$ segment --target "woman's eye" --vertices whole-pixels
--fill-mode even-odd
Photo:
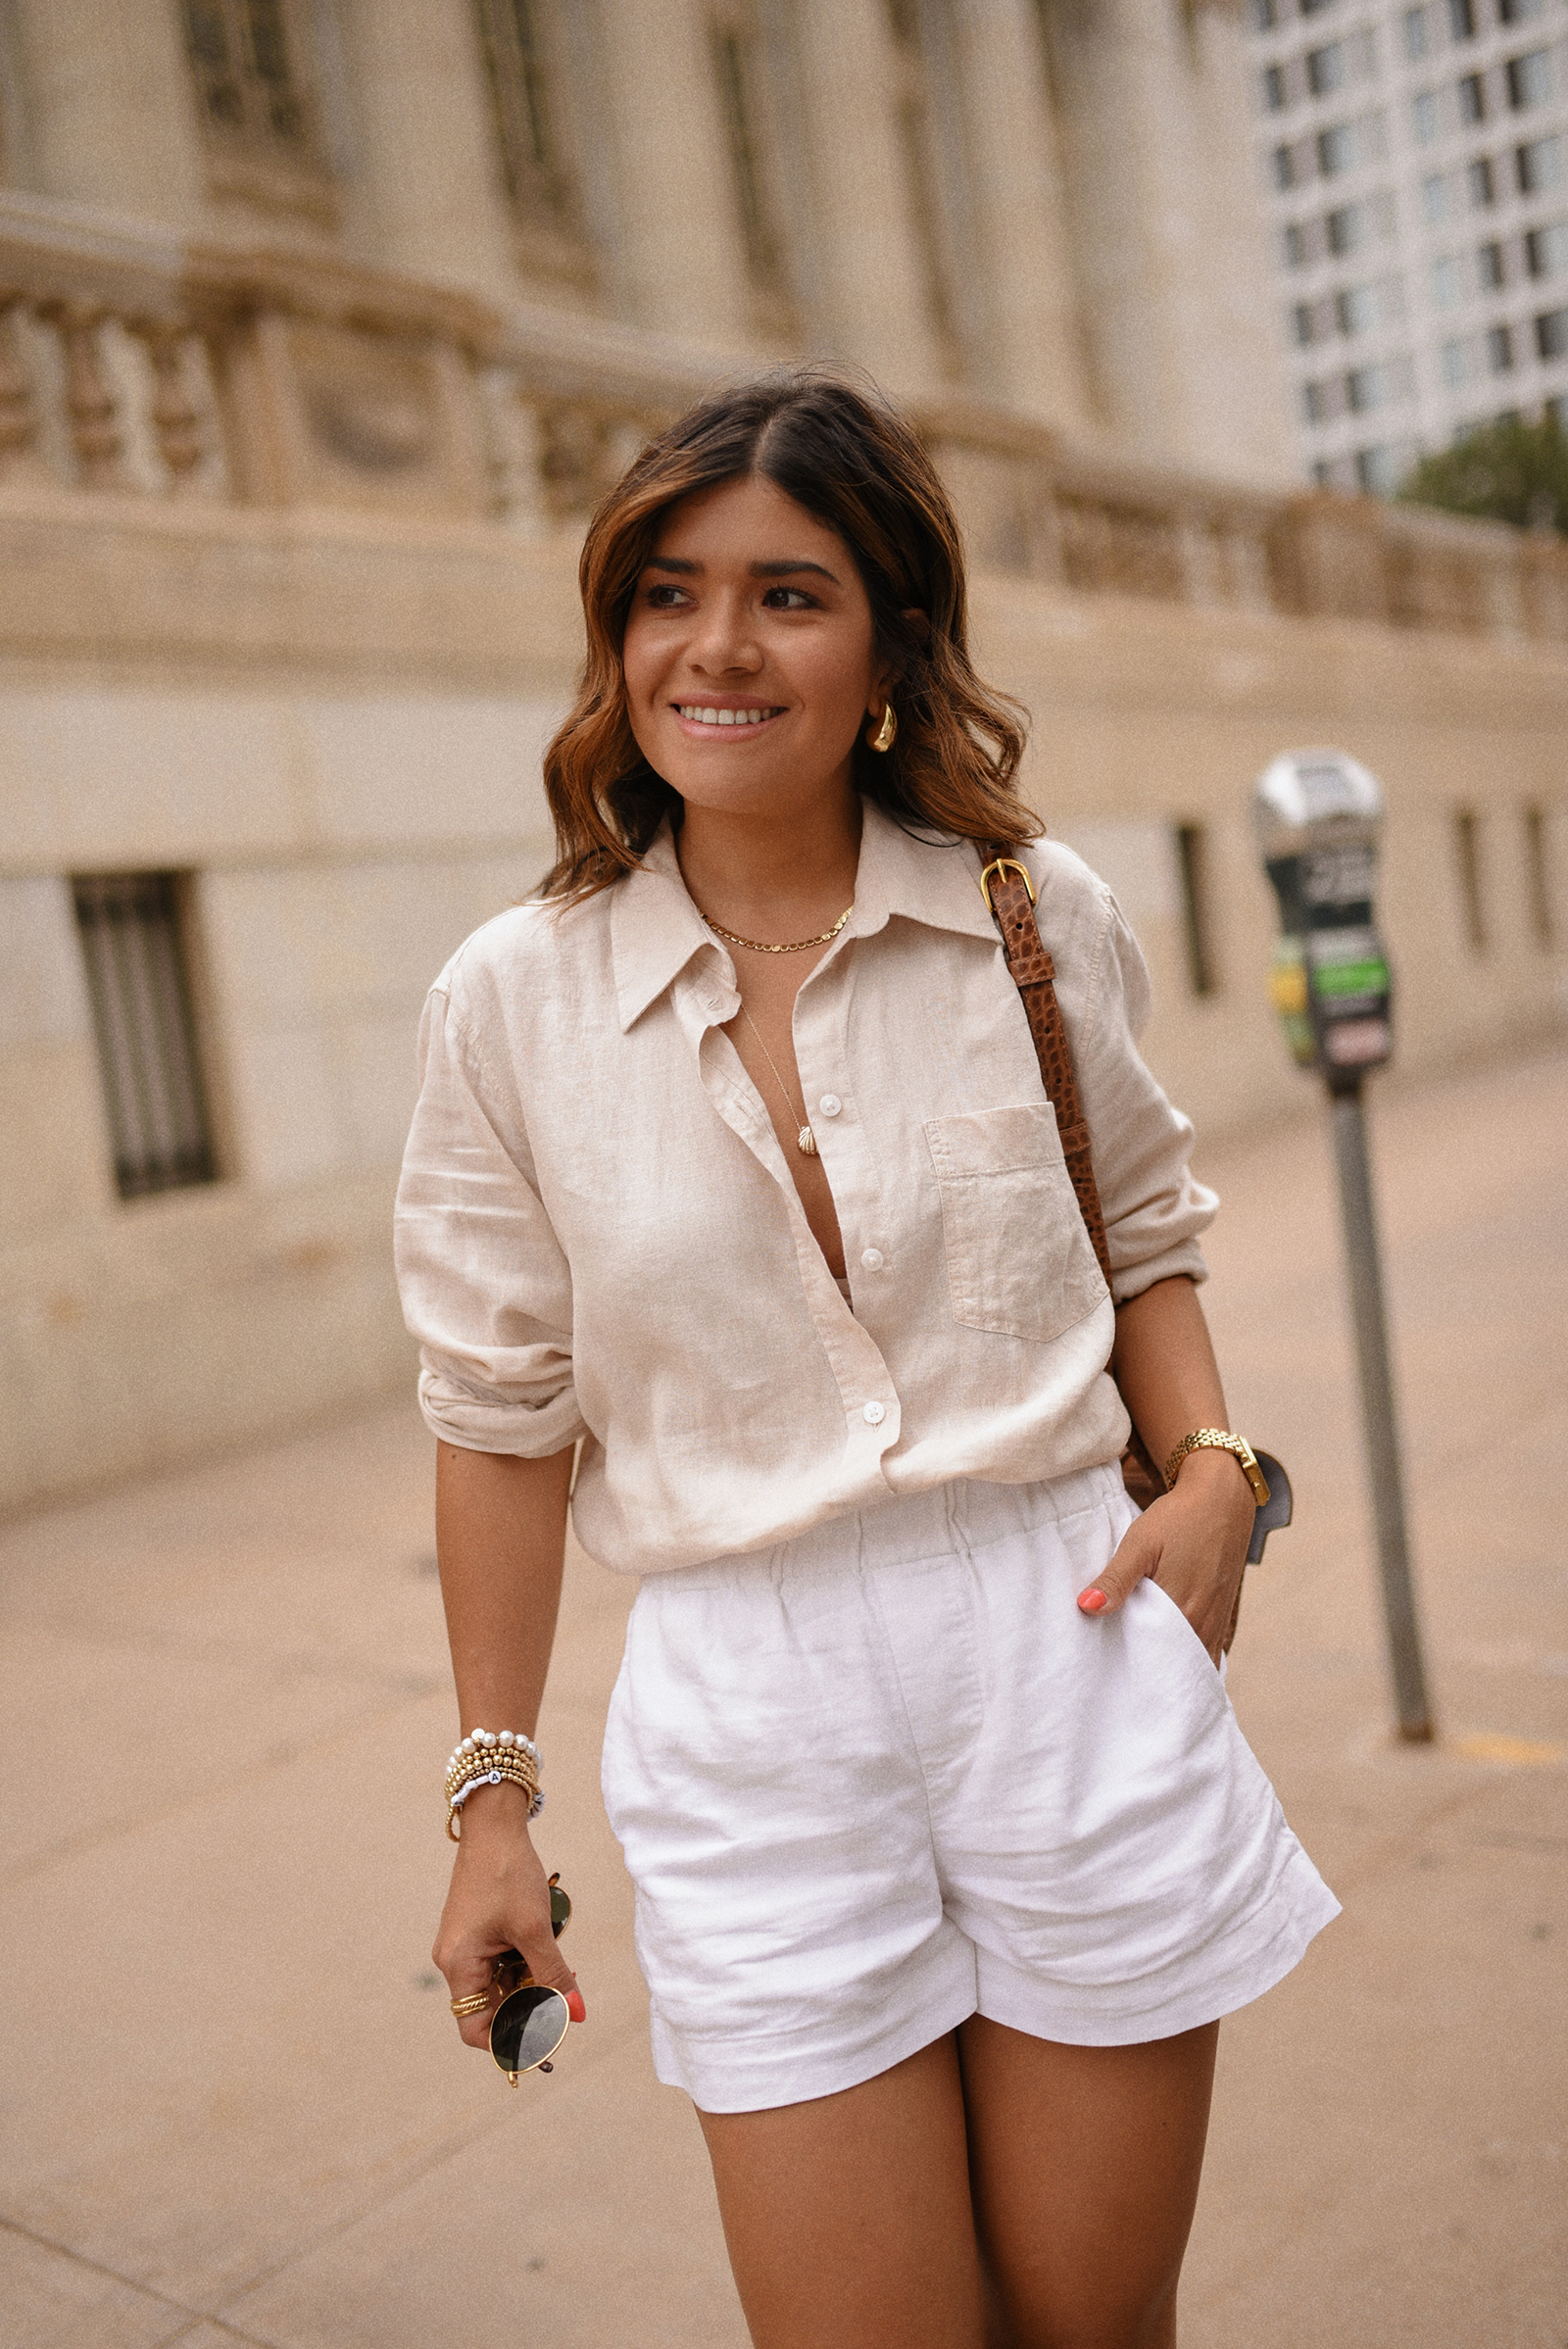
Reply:
[[[650,608],[662,610],[677,609],[685,600],[685,592],[671,583],[660,583],[647,590],[646,602]]]
[[[763,609],[783,611],[805,610],[814,608],[815,600],[808,592],[795,587],[775,586],[767,591],[762,598]]]

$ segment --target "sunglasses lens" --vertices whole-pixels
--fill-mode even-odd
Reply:
[[[548,2060],[561,2045],[570,2022],[565,2000],[559,1991],[531,1985],[511,1992],[496,2010],[490,2029],[490,2049],[499,2068],[510,2074],[527,2071]]]
[[[552,1883],[550,1889],[551,1923],[553,1934],[559,1938],[572,1913],[572,1906],[569,1897],[559,1883]]]

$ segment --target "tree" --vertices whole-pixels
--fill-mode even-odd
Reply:
[[[1510,416],[1472,428],[1446,450],[1422,459],[1396,492],[1398,500],[1535,528],[1552,528],[1568,536],[1568,435],[1548,409],[1537,423]]]

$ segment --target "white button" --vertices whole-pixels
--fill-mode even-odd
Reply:
[[[869,1248],[861,1252],[860,1261],[863,1269],[874,1271],[883,1267],[884,1259],[882,1252],[874,1248]]]
[[[874,1427],[879,1425],[886,1416],[885,1406],[879,1401],[873,1400],[864,1404],[862,1416],[867,1424]]]
[[[839,1097],[830,1092],[820,1097],[818,1106],[821,1113],[829,1117],[837,1116],[841,1112],[842,1102]]]

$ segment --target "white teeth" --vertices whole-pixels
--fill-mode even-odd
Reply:
[[[775,713],[771,709],[716,709],[691,705],[676,706],[681,715],[689,721],[710,725],[741,725],[760,723]]]

